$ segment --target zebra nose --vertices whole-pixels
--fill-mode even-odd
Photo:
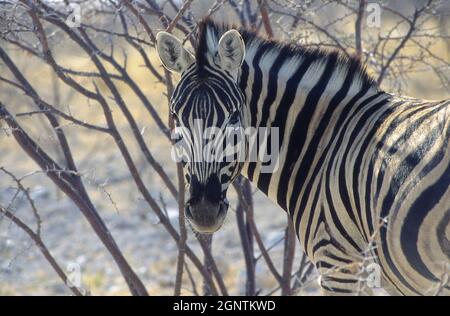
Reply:
[[[185,215],[194,229],[201,233],[213,233],[217,231],[222,225],[226,216],[227,211],[228,207],[228,203],[225,199],[218,202],[211,202],[205,199],[203,199],[197,202],[190,202],[186,203],[185,211]]]

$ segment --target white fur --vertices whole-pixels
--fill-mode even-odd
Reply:
[[[241,36],[238,31],[232,29],[224,33],[220,39],[218,43],[218,49],[217,51],[220,58],[220,63],[222,68],[236,75],[245,57],[245,45],[243,40]]]
[[[157,43],[157,50],[161,61],[165,68],[166,68],[170,71],[180,73],[186,69],[194,62],[194,58],[182,45],[180,40],[174,36],[166,32],[163,31],[158,33],[156,37]]]

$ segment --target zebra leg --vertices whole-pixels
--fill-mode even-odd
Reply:
[[[375,271],[376,273],[369,274],[373,268],[373,260],[370,256],[355,250],[351,252],[334,238],[333,238],[328,225],[325,222],[317,231],[315,238],[311,243],[310,249],[311,249],[310,255],[311,259],[315,264],[320,276],[320,286],[324,295],[351,295],[355,296],[360,295],[372,295],[372,283],[377,280],[369,277],[376,275],[380,275],[379,271]],[[382,281],[374,282],[378,285]],[[376,268],[380,266],[375,264]]]
[[[320,277],[320,285],[322,290],[322,294],[328,296],[364,296],[373,295],[372,289],[381,286],[381,281],[379,271],[373,269],[373,263],[365,260],[357,260],[346,257],[333,255],[328,252],[324,252],[329,256],[323,256],[316,264]]]
[[[324,267],[323,265],[317,267],[320,275],[320,284],[323,296],[348,296],[371,295],[372,291],[370,287],[367,287],[361,279],[360,274],[360,266],[357,262],[340,267],[336,266],[328,266]]]

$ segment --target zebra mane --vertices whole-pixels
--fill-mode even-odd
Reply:
[[[335,61],[337,70],[354,75],[355,80],[359,80],[362,84],[379,89],[374,79],[367,73],[365,65],[361,63],[359,58],[355,56],[348,56],[337,50],[330,51],[319,48],[307,48],[295,43],[286,43],[264,38],[251,31],[242,28],[215,22],[208,18],[199,23],[199,32],[195,49],[196,62],[200,75],[204,65],[211,63],[211,60],[217,51],[217,44],[222,34],[233,28],[239,31],[244,41],[247,51],[264,47],[266,50],[266,54],[272,52],[278,54],[282,54],[286,56],[286,61],[301,58],[312,61],[321,61],[325,62],[331,59]]]

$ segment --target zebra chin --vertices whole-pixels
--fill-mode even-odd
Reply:
[[[211,234],[219,230],[222,226],[226,217],[227,212],[228,208],[228,201],[224,199],[216,203],[203,199],[200,201],[195,203],[188,202],[185,207],[185,215],[194,230],[200,233],[205,234]]]

